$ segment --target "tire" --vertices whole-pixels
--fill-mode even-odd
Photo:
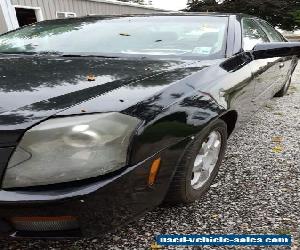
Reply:
[[[276,93],[274,97],[282,97],[286,95],[290,86],[291,82],[291,77],[285,84],[280,91]]]
[[[164,203],[166,205],[172,205],[190,203],[201,198],[206,193],[213,182],[217,175],[224,156],[227,144],[227,124],[222,120],[218,119],[201,131],[200,135],[195,137],[195,138],[187,148],[178,165],[176,172],[170,185],[169,190],[165,198]],[[201,170],[201,175],[205,176],[206,180],[201,183],[202,177],[199,177],[199,183],[195,182],[197,179],[198,173],[194,172],[194,167],[196,164],[198,158],[203,160],[200,155],[204,152],[204,145],[208,145],[214,133],[217,135],[221,142],[219,152],[215,152],[214,163],[216,160],[216,163],[207,177],[207,171]],[[205,164],[211,166],[211,164]],[[205,167],[202,166],[201,169]]]

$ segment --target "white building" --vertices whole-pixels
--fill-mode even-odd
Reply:
[[[160,12],[165,11],[154,7],[116,1],[104,0],[0,0],[0,33],[15,29],[28,24],[40,21],[59,18],[93,15],[106,15],[129,14],[138,14]]]

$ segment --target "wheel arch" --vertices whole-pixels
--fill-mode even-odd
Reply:
[[[229,138],[231,134],[232,134],[235,129],[238,117],[238,115],[237,111],[233,110],[231,110],[222,115],[218,118],[221,119],[227,124],[227,128],[228,136]]]

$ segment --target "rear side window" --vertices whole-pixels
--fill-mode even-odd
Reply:
[[[266,43],[270,42],[270,41],[267,35],[263,30],[256,22],[251,19],[247,18],[244,18],[242,21],[243,37],[243,49],[246,51],[251,50],[255,47],[254,46],[260,43]]]
[[[274,28],[266,22],[262,20],[258,20],[259,24],[264,28],[268,35],[272,43],[273,42],[283,42],[285,41],[281,35],[274,29],[276,28]]]

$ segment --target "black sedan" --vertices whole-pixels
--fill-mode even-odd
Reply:
[[[300,50],[300,43],[290,43],[264,20],[247,15],[197,13],[193,14],[169,14],[121,16],[99,16],[40,22],[0,36],[0,174],[1,178],[0,199],[0,236],[29,237],[62,237],[97,236],[139,216],[163,202],[167,204],[190,203],[200,198],[214,181],[223,158],[228,137],[268,100],[274,96],[283,96],[287,92]]]

